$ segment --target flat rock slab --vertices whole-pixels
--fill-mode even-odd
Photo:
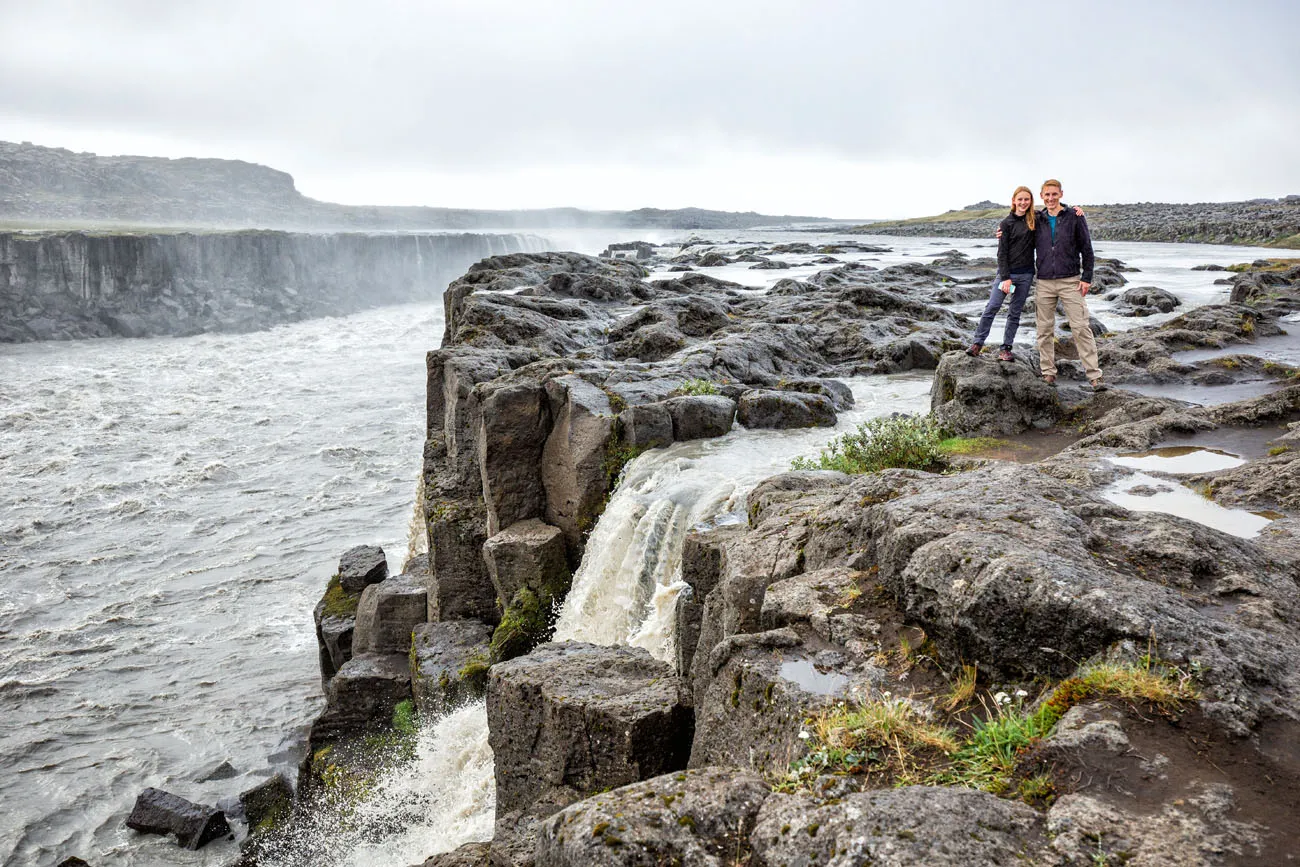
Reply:
[[[769,786],[756,774],[738,769],[713,767],[667,774],[590,798],[563,810],[545,823],[537,843],[536,867],[584,867],[595,864],[614,865],[676,864],[710,867],[736,863],[749,847],[748,837],[755,825],[760,807],[771,794]]]
[[[387,563],[383,549],[377,546],[357,546],[345,552],[340,559],[338,571],[340,582],[344,590],[351,593],[359,592],[367,586],[384,580],[388,575]]]
[[[1027,805],[969,789],[912,786],[847,795],[837,803],[821,806],[805,795],[772,795],[763,805],[751,840],[758,864],[823,865],[830,867],[856,867],[867,864],[883,867],[966,867],[970,865],[1012,865],[1058,863],[1047,847],[1042,817]]]
[[[363,592],[358,606],[353,643],[355,653],[406,653],[410,651],[412,629],[426,621],[428,592],[424,582],[415,576],[399,575],[368,586]]]
[[[228,834],[230,830],[223,812],[212,806],[196,804],[176,795],[154,788],[148,788],[139,795],[132,811],[126,821],[127,827],[143,833],[162,834],[175,834],[179,846],[195,851],[213,840]]]
[[[492,627],[476,619],[421,624],[413,631],[411,659],[414,667],[411,672],[412,693],[417,708],[422,716],[438,716],[446,713],[463,703],[481,696],[485,688]]]
[[[692,733],[692,714],[680,701],[678,680],[670,666],[654,659],[644,649],[565,642],[542,645],[529,654],[492,667],[489,680],[487,705],[491,746],[494,752],[498,814],[525,808],[557,787],[586,794],[608,787],[624,785],[686,767]]]

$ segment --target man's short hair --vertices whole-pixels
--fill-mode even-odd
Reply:
[[[1063,189],[1061,182],[1053,178],[1045,180],[1041,186],[1040,190],[1047,187],[1052,186],[1056,187],[1059,191]]]

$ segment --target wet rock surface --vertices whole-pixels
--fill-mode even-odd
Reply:
[[[213,840],[226,835],[230,830],[223,813],[215,807],[196,804],[176,795],[150,787],[140,794],[126,822],[127,827],[138,832],[163,835],[172,834],[181,847],[192,850],[197,850]]]

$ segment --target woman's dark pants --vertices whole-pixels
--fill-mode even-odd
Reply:
[[[1017,274],[1012,274],[1010,278],[1013,285],[1003,339],[1002,348],[1011,349],[1019,326],[1021,314],[1035,277],[1033,272]],[[995,318],[1007,296],[1002,293],[1000,286],[1002,281],[995,279],[988,302],[980,321],[974,340],[974,344],[983,345],[988,336]]]

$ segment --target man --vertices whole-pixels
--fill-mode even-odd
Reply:
[[[1094,255],[1090,234],[1084,217],[1061,203],[1062,187],[1057,179],[1049,179],[1043,183],[1040,194],[1045,206],[1039,213],[1036,228],[1037,278],[1035,282],[1037,341],[1042,376],[1047,384],[1055,386],[1057,371],[1054,354],[1055,318],[1058,300],[1064,308],[1078,355],[1094,391],[1106,390],[1098,363],[1098,354],[1085,299],[1093,279]]]

